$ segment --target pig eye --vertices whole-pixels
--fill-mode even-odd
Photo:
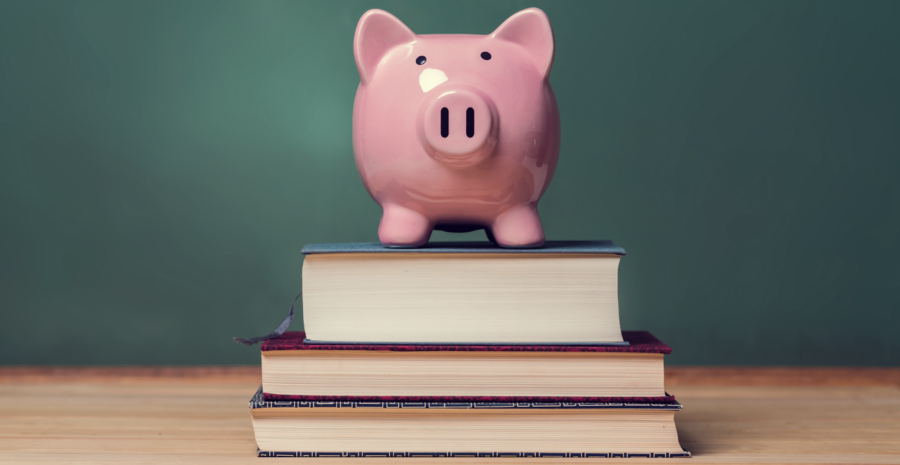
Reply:
[[[424,56],[419,56],[418,58],[417,56],[416,62],[418,65],[422,65],[426,63],[426,57]]]
[[[481,58],[485,60],[490,60],[492,57],[490,53],[485,51],[480,54]]]

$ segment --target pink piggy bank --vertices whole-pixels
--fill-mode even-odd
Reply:
[[[545,13],[533,7],[514,14],[489,35],[417,35],[393,15],[381,10],[369,10],[359,21],[354,38],[354,53],[361,81],[355,99],[353,119],[353,142],[356,165],[367,191],[384,209],[378,232],[381,243],[391,247],[419,247],[427,242],[433,229],[456,232],[484,229],[490,239],[502,247],[523,248],[543,246],[545,239],[536,205],[552,179],[558,160],[560,136],[558,107],[548,79],[555,51],[552,28]]]

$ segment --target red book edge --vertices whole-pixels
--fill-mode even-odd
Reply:
[[[306,336],[304,331],[292,331],[275,338],[263,341],[260,345],[262,351],[294,350],[367,350],[390,351],[503,351],[516,352],[520,351],[549,352],[612,352],[635,353],[650,353],[671,354],[671,348],[646,331],[622,331],[623,339],[630,344],[626,346],[556,345],[499,345],[429,344],[425,345],[407,344],[311,344],[303,342]]]

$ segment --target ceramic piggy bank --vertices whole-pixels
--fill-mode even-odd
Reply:
[[[548,19],[542,10],[531,8],[512,15],[490,35],[417,35],[393,15],[381,10],[369,10],[358,22],[354,42],[354,53],[361,81],[356,95],[353,118],[353,142],[356,165],[367,191],[384,209],[378,232],[382,244],[393,247],[416,247],[427,243],[433,229],[463,233],[484,228],[489,238],[502,247],[521,248],[542,246],[545,239],[536,205],[553,177],[558,158],[560,139],[558,107],[548,79],[554,56],[554,36]]]

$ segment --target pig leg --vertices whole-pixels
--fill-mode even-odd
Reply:
[[[423,245],[428,241],[434,225],[424,216],[412,210],[392,204],[384,204],[383,213],[378,232],[380,241],[387,247],[418,247]]]
[[[535,204],[526,204],[513,207],[499,215],[494,221],[491,227],[491,231],[498,245],[507,248],[527,248],[538,247],[544,244],[545,240],[544,234]]]

